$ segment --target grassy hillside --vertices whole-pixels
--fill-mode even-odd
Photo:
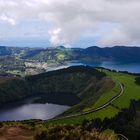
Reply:
[[[100,72],[91,67],[86,66],[75,66],[69,68],[55,71],[37,75],[35,76],[30,76],[26,78],[31,88],[33,93],[41,93],[45,95],[46,94],[50,93],[69,94],[73,94],[81,99],[81,102],[73,107],[73,108],[64,113],[63,115],[72,114],[77,112],[81,112],[85,109],[84,108],[89,106],[92,104],[105,92],[112,89],[114,87],[114,83],[111,78],[106,77],[105,73]]]
[[[101,70],[106,73],[106,74],[114,79],[114,81],[118,80],[119,81],[123,84],[124,84],[125,88],[124,93],[116,100],[110,105],[107,107],[97,112],[92,113],[90,114],[77,117],[72,117],[68,119],[64,119],[56,121],[51,121],[47,124],[57,124],[61,123],[74,124],[78,124],[82,123],[86,118],[86,120],[90,120],[94,119],[99,118],[103,120],[106,118],[112,118],[116,116],[120,111],[125,108],[129,108],[130,104],[132,100],[140,100],[140,86],[136,84],[135,80],[136,76],[131,74],[124,73],[118,72],[113,72],[103,69]],[[112,97],[112,94],[118,93],[120,90],[117,84],[113,89],[107,92],[104,92],[97,101],[92,104],[84,109],[84,111],[88,110],[89,109],[95,108],[103,104],[111,97]]]
[[[74,66],[68,68],[54,71],[41,74],[33,76],[30,76],[26,77],[26,80],[32,88],[33,90],[33,92],[39,92],[46,93],[44,92],[51,93],[73,93],[78,95],[84,88],[88,86],[92,79],[93,83],[93,84],[95,87],[97,82],[98,84],[98,81],[102,80],[102,78],[106,76],[105,73],[100,72],[94,69],[94,68],[82,66]],[[80,96],[79,94],[79,97],[82,97],[82,95]],[[97,88],[96,90],[98,90]],[[96,92],[95,90],[94,92]]]
[[[139,114],[140,110],[140,100],[138,101],[136,101],[132,100],[130,105],[129,108],[125,109],[124,109],[117,115],[113,118],[111,119],[106,119],[103,121],[98,120],[98,124],[100,124],[96,127],[98,128],[103,127],[104,129],[108,128],[113,130],[117,133],[123,133],[128,139],[133,140],[138,140],[140,136],[140,112]],[[97,120],[93,121],[93,124],[95,121]]]
[[[90,81],[89,85],[85,87],[85,89],[77,95],[81,97],[82,101],[78,104],[71,108],[67,111],[64,112],[61,116],[78,113],[80,112],[84,112],[89,110],[93,108],[92,105],[105,94],[107,93],[105,92],[110,92],[114,89],[114,85],[115,86],[113,81],[111,81],[113,80],[107,77],[103,78],[100,82],[96,82],[96,83],[95,85],[94,81]],[[116,93],[113,95],[110,96],[114,96]],[[110,99],[109,96],[108,98]]]

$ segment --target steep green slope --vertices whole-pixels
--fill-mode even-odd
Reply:
[[[44,97],[50,95],[57,94],[61,94],[64,98],[69,95],[74,95],[70,101],[74,103],[73,104],[77,103],[76,101],[74,102],[74,97],[75,97],[79,98],[82,102],[79,104],[80,108],[83,108],[96,101],[105,91],[113,88],[114,84],[112,80],[110,78],[106,77],[106,74],[95,69],[91,67],[85,66],[74,66],[68,68],[54,71],[41,74],[32,76],[28,76],[24,78],[17,77],[1,78],[0,87],[0,98],[1,96],[0,103],[5,103],[11,101],[17,100],[32,95],[38,95],[42,96],[43,94],[43,98],[39,100],[41,101],[39,102],[45,102]],[[76,108],[71,112],[77,112],[79,107],[76,110]],[[47,99],[46,97],[46,101],[47,103]]]
[[[108,90],[112,89],[114,87],[114,83],[110,78],[106,77],[105,73],[100,72],[91,67],[85,66],[75,66],[69,68],[55,71],[37,75],[35,76],[30,76],[26,78],[26,79],[32,88],[32,92],[35,93],[41,93],[45,95],[46,94],[50,93],[69,94],[73,94],[81,99],[81,102],[73,108],[66,113],[65,111],[65,114],[73,113],[81,111],[86,107],[84,106],[89,106],[89,105],[97,100],[102,94]]]
[[[103,73],[104,72],[110,77],[116,81],[116,80],[121,82],[124,86],[124,91],[122,95],[108,106],[101,110],[96,112],[81,116],[77,117],[73,117],[60,120],[56,121],[48,122],[51,123],[66,123],[70,124],[72,123],[77,124],[82,123],[82,121],[86,119],[89,120],[95,119],[99,118],[103,120],[106,118],[110,119],[114,117],[125,108],[129,108],[130,104],[132,100],[140,100],[140,85],[137,85],[135,81],[136,75],[125,73],[119,72],[115,72],[109,71],[105,69],[102,69]],[[89,107],[91,108],[89,109],[98,107],[106,102],[106,98],[107,100],[109,96],[110,98],[110,92],[113,93],[112,91],[107,92],[109,93],[105,93],[100,96],[97,101],[92,104],[93,105]],[[117,87],[115,87],[115,94],[117,91],[117,93],[121,90]],[[87,107],[86,109],[88,109]]]
[[[81,92],[84,88],[88,86],[92,78],[92,80],[94,85],[104,77],[106,76],[105,73],[100,72],[91,67],[85,66],[74,66],[68,68],[54,71],[41,74],[33,76],[30,76],[26,77],[26,81],[29,83],[33,90],[33,92],[41,92],[46,93],[44,92],[51,93],[72,93],[77,94]]]
[[[31,95],[31,93],[27,84],[26,81],[20,78],[8,77],[10,78],[6,77],[0,77],[0,105],[1,105],[7,102],[18,100],[22,99],[27,96]]]

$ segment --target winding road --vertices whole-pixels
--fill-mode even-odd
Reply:
[[[119,136],[121,140],[129,140],[127,137],[122,134],[117,134],[117,136]]]
[[[117,95],[113,97],[108,101],[104,104],[96,108],[94,108],[88,111],[80,113],[75,114],[62,117],[50,119],[46,121],[55,121],[59,120],[64,119],[75,117],[81,116],[93,113],[101,110],[105,108],[110,105],[110,104],[121,96],[124,92],[124,85],[122,84],[118,81],[117,82],[119,83],[120,87],[120,91]]]

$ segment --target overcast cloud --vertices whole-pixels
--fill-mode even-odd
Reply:
[[[140,0],[80,0],[0,0],[0,23],[5,25],[5,29],[7,25],[12,27],[10,28],[14,28],[16,33],[16,29],[15,27],[27,20],[35,19],[34,22],[38,21],[45,22],[46,26],[45,34],[49,38],[45,37],[54,45],[69,44],[78,40],[83,36],[87,36],[87,39],[89,35],[91,39],[96,40],[95,44],[102,46],[127,45],[140,45]],[[41,30],[42,32],[41,24],[38,24],[39,28],[35,30],[34,34],[41,36]],[[0,31],[0,39],[3,34],[4,30]],[[24,25],[28,27],[28,24]],[[23,37],[25,34],[23,32]],[[8,35],[6,33],[5,37]]]

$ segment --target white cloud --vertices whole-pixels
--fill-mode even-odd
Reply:
[[[10,23],[11,25],[15,25],[16,24],[15,20],[11,18],[6,16],[6,14],[5,16],[4,14],[0,16],[0,20],[6,22]]]
[[[85,0],[87,1],[79,0],[0,0],[0,21],[8,22],[12,25],[19,23],[25,19],[30,18],[34,18],[43,20],[52,24],[48,32],[50,36],[50,42],[54,44],[70,43],[75,40],[79,38],[83,34],[88,31],[93,32],[93,35],[98,31],[100,26],[104,23],[107,23],[115,25],[116,24],[120,26],[116,26],[112,27],[111,26],[112,30],[109,29],[106,35],[101,35],[97,42],[99,45],[106,46],[121,44],[128,44],[134,45],[139,42],[140,34],[140,27],[139,29],[140,21],[140,0]]]
[[[59,44],[62,43],[62,44],[65,43],[64,41],[59,39],[59,35],[61,32],[61,28],[56,28],[58,29],[53,29],[48,31],[48,32],[50,36],[50,41],[53,46],[61,45]]]

